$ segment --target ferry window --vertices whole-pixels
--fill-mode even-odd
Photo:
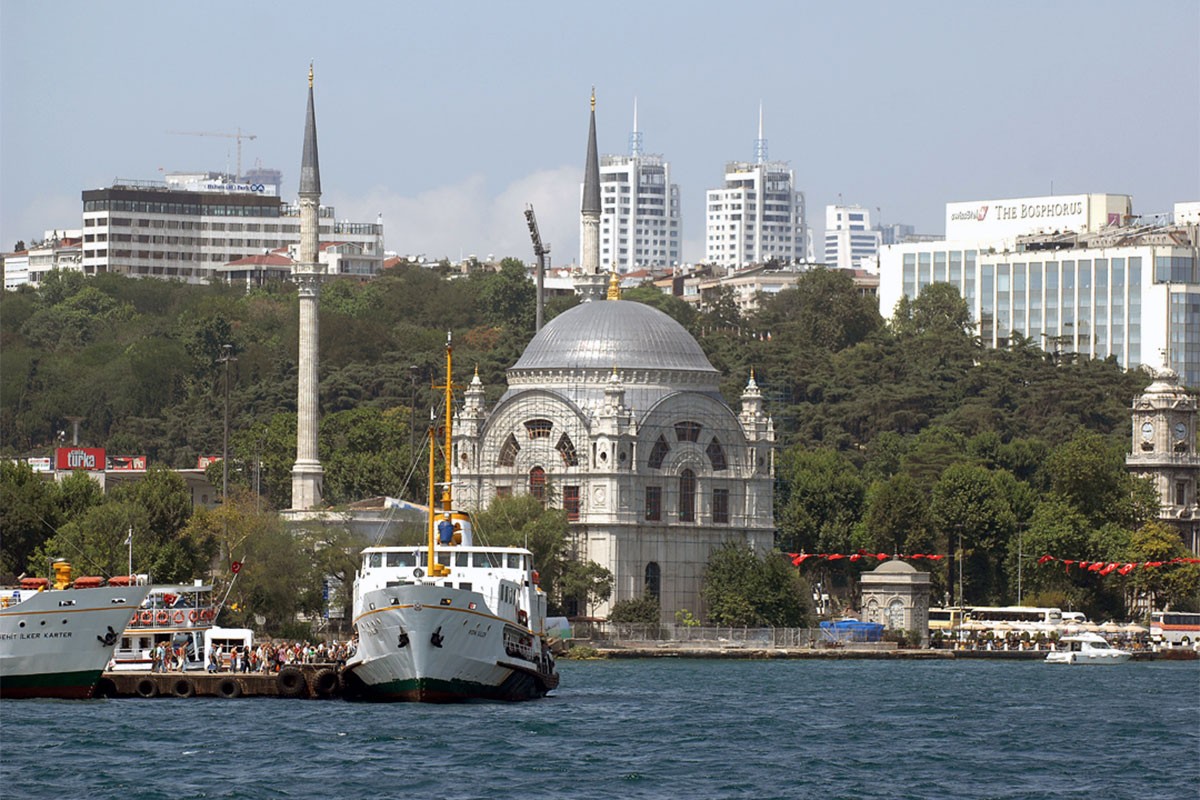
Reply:
[[[509,553],[507,556],[507,568],[512,569],[520,569],[521,565],[520,561],[521,561],[520,555],[515,553]]]
[[[446,552],[439,552],[436,557],[437,563],[443,566],[450,566],[450,554]]]
[[[424,567],[428,567],[428,552],[423,550],[419,552],[418,557],[420,566]]]
[[[473,553],[473,562],[475,567],[480,568],[491,568],[499,566],[500,560],[497,554],[486,552]]]
[[[469,567],[469,553],[463,552],[455,552],[455,567]]]
[[[370,553],[367,557],[369,567],[374,568],[382,567],[382,553]]]
[[[472,583],[468,582],[460,582],[459,587],[461,590],[465,590],[469,591],[473,589]]]
[[[522,569],[526,571],[531,570],[530,556],[526,555],[522,555]]]

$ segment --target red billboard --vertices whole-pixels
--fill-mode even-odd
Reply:
[[[140,456],[108,456],[106,464],[107,471],[146,471],[147,456],[142,455]]]
[[[55,466],[57,470],[75,470],[104,471],[106,464],[105,449],[101,448],[65,447],[56,449]]]
[[[211,456],[199,456],[197,462],[197,469],[206,469],[210,464],[219,462],[222,460],[220,455],[213,455]]]

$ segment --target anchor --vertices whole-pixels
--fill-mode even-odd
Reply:
[[[409,637],[402,627],[399,632],[398,641],[398,648],[402,649],[409,644]]]
[[[118,635],[111,626],[107,626],[107,632],[104,636],[97,635],[97,640],[105,647],[111,646],[116,642]]]

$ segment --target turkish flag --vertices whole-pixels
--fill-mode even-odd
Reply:
[[[1038,565],[1044,565],[1046,562],[1054,560],[1054,557],[1048,554],[1041,557],[1038,561]]]
[[[241,562],[237,561],[233,561],[230,566],[231,572],[234,574],[238,574],[242,566]]]

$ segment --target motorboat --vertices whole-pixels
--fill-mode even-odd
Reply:
[[[1049,653],[1044,661],[1048,663],[1077,664],[1113,664],[1127,662],[1132,656],[1131,652],[1112,647],[1105,638],[1091,631],[1064,636],[1059,642],[1058,649]]]

